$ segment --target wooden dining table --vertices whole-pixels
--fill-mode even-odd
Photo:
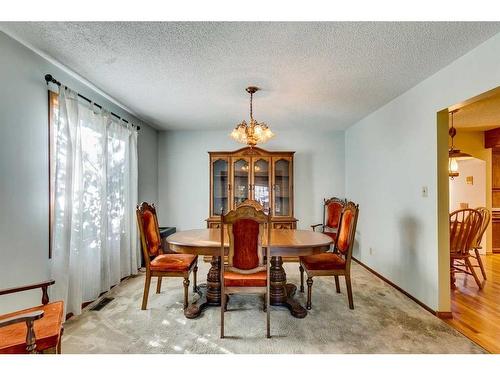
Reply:
[[[283,306],[289,309],[291,315],[297,318],[304,318],[307,314],[307,310],[294,298],[297,288],[294,284],[287,283],[285,271],[283,267],[283,257],[296,257],[317,254],[328,250],[332,242],[331,237],[318,232],[307,230],[283,229],[271,229],[271,237],[270,286],[270,297],[271,305],[278,306]],[[207,275],[207,283],[197,289],[201,297],[185,309],[184,313],[187,318],[197,318],[205,308],[212,306],[221,306],[221,282],[220,278],[221,248],[220,229],[196,229],[177,232],[167,237],[166,241],[170,250],[179,253],[192,254],[212,257],[211,266]],[[224,236],[225,255],[227,255],[229,244],[227,232]],[[262,246],[266,250],[268,239],[264,239]]]

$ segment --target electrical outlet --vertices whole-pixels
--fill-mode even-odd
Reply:
[[[428,198],[428,188],[427,186],[423,186],[421,191],[422,197],[426,198],[427,196]]]

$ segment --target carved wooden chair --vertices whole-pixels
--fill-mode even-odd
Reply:
[[[47,290],[49,286],[54,284],[53,279],[45,282],[8,289],[0,290],[0,295],[5,295],[23,291],[42,288],[42,304],[38,306],[18,311],[0,316],[0,354],[10,354],[61,353],[61,339],[63,332],[63,317],[64,305],[63,301],[58,301],[50,303]]]
[[[311,225],[312,231],[319,231],[331,237],[335,243],[341,214],[343,209],[346,204],[346,200],[335,197],[328,199],[324,199],[323,210],[323,223],[319,224]]]
[[[475,242],[475,246],[473,248],[473,252],[472,257],[476,259],[477,264],[473,264],[473,267],[479,267],[481,271],[484,280],[488,279],[487,278],[483,263],[480,255],[479,251],[482,247],[481,246],[481,242],[485,232],[491,220],[491,212],[485,207],[479,207],[475,209],[480,212],[482,216],[482,224],[477,238]]]
[[[348,296],[349,308],[354,310],[350,272],[352,253],[358,217],[359,207],[352,202],[348,202],[343,208],[339,224],[339,230],[334,245],[334,252],[307,256],[302,256],[299,258],[300,264],[301,286],[299,291],[304,292],[304,270],[307,274],[307,284],[308,288],[306,309],[311,309],[312,290],[313,280],[313,276],[334,276],[337,293],[340,293],[339,276],[344,276],[345,278]]]
[[[146,274],[144,292],[142,304],[142,310],[147,309],[147,304],[151,279],[153,277],[158,277],[156,293],[159,294],[161,290],[162,277],[184,277],[184,309],[188,304],[188,290],[190,282],[189,279],[190,273],[193,271],[194,284],[193,291],[197,290],[196,280],[197,264],[197,256],[190,254],[164,254],[161,245],[161,240],[155,206],[144,202],[137,206],[136,212],[141,241],[141,245],[146,265]]]
[[[266,245],[266,253],[265,258],[262,249],[263,241],[265,237],[270,244],[270,230],[271,226],[270,215],[265,214],[262,207],[258,202],[247,200],[225,215],[221,214],[221,260],[224,256],[224,230],[228,231],[229,247],[227,265],[221,264],[221,294],[222,298],[221,309],[221,338],[224,338],[224,315],[227,305],[227,295],[234,294],[265,294],[264,308],[267,315],[267,338],[270,338],[270,277],[269,273],[270,247]]]
[[[450,274],[452,288],[455,284],[455,273],[463,273],[473,276],[479,288],[482,289],[482,284],[479,279],[470,260],[472,256],[471,252],[476,244],[477,238],[481,229],[483,219],[482,215],[479,211],[471,209],[462,209],[450,213]]]

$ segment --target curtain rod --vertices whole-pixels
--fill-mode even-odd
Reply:
[[[44,78],[48,86],[49,83],[53,83],[60,87],[62,85],[61,82],[57,81],[51,74],[46,74]],[[88,102],[93,104],[100,109],[104,108],[103,107],[84,96],[78,93],[77,92],[78,97],[79,97]],[[128,124],[130,122],[129,121],[110,111],[111,115],[112,115],[119,119]],[[130,125],[134,126],[137,130],[140,130],[140,126],[139,126],[132,124]]]

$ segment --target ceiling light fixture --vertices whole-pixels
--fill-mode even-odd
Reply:
[[[459,111],[457,109],[450,112],[451,116],[451,126],[449,130],[449,134],[451,138],[451,146],[449,149],[449,158],[448,169],[449,177],[452,179],[459,176],[458,167],[458,160],[466,160],[472,158],[471,155],[460,151],[459,149],[455,149],[454,144],[454,138],[456,134],[456,129],[454,126],[454,114]]]
[[[250,124],[248,124],[244,121],[237,125],[230,135],[231,138],[240,143],[246,144],[252,147],[256,146],[257,144],[264,143],[274,136],[274,134],[265,123],[261,122],[262,123],[257,122],[253,117],[253,94],[259,90],[259,88],[254,86],[246,87],[246,91],[250,94]]]

